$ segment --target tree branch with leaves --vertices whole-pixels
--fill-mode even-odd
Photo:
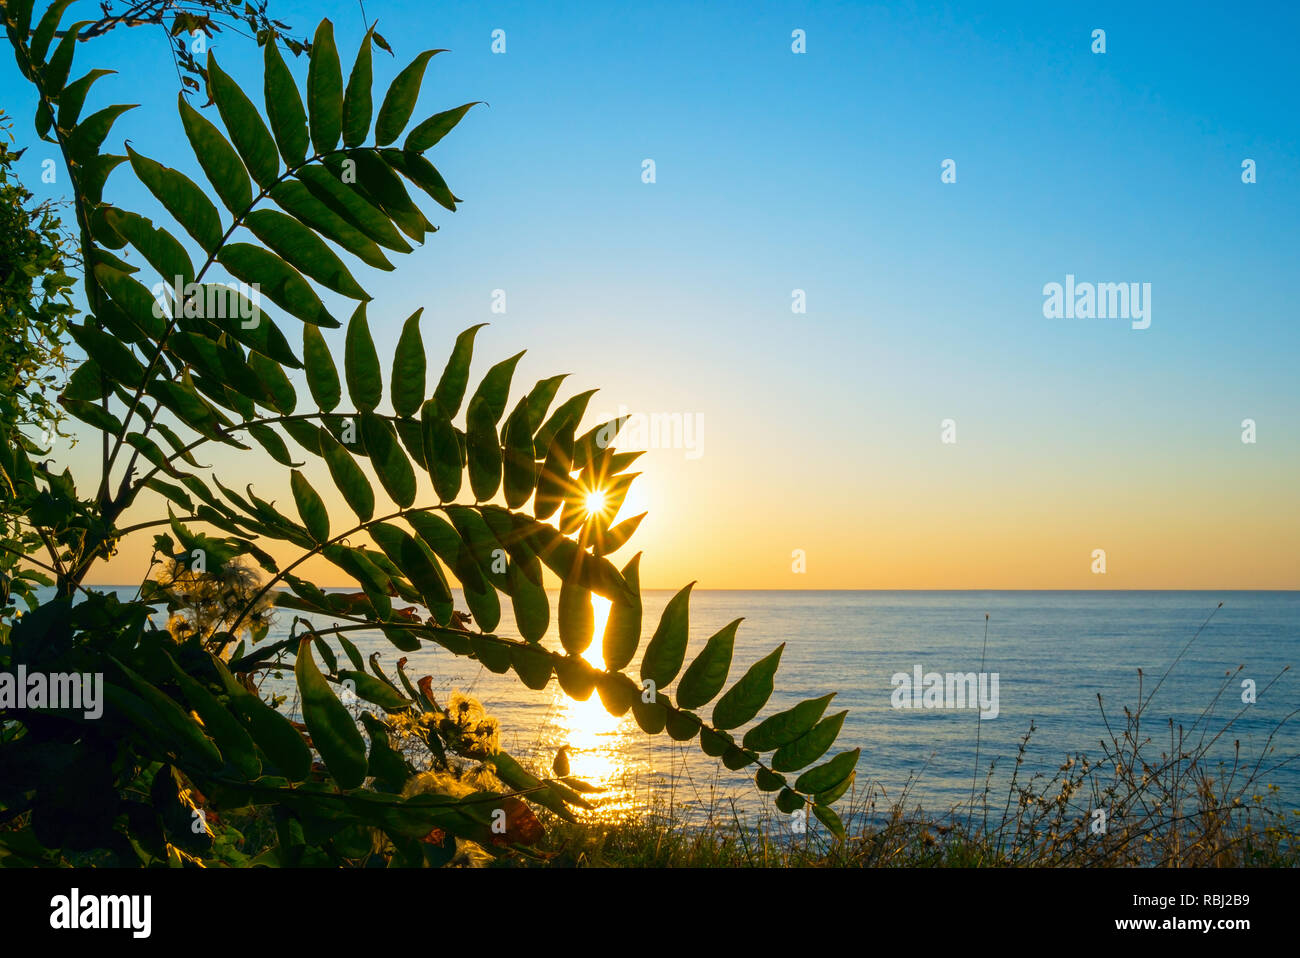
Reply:
[[[269,807],[278,832],[265,864],[346,864],[376,853],[399,865],[447,862],[446,835],[483,842],[496,854],[527,854],[526,841],[491,842],[492,816],[510,802],[540,805],[567,819],[590,805],[590,786],[560,772],[540,778],[502,750],[475,757],[493,776],[449,795],[412,788],[419,771],[388,742],[397,725],[420,727],[432,754],[456,752],[457,734],[423,680],[390,679],[372,656],[368,668],[347,633],[375,630],[405,653],[434,645],[540,690],[553,679],[577,700],[596,694],[609,711],[744,770],[786,813],[807,807],[837,836],[844,832],[832,806],[853,781],[859,749],[828,755],[847,713],[826,714],[832,694],[765,716],[784,645],[729,682],[739,619],[717,630],[688,665],[690,584],[670,601],[645,642],[638,555],[618,567],[609,557],[627,547],[643,516],[618,521],[640,453],[615,447],[623,417],[578,433],[594,390],[557,401],[565,375],[516,388],[517,354],[494,364],[470,390],[477,325],[459,334],[432,391],[419,309],[404,321],[386,378],[367,318],[372,299],[352,275],[344,256],[381,269],[436,231],[411,191],[453,213],[460,203],[427,155],[477,104],[464,103],[409,126],[427,65],[441,50],[425,50],[396,76],[375,109],[368,30],[345,83],[330,21],[321,22],[310,45],[304,99],[275,43],[264,44],[264,114],[209,52],[204,69],[223,130],[178,97],[179,118],[209,188],[129,147],[123,156],[100,151],[126,106],[110,105],[80,121],[81,101],[103,70],[66,84],[71,62],[59,53],[85,26],[73,24],[48,62],[39,38],[55,35],[62,9],[46,15],[32,38],[29,3],[8,3],[5,23],[20,66],[42,93],[37,132],[54,131],[77,192],[91,313],[68,327],[87,356],[60,397],[63,409],[105,438],[98,489],[92,497],[16,448],[0,464],[18,510],[50,541],[57,597],[22,614],[0,646],[4,664],[104,672],[108,706],[100,723],[61,715],[21,716],[0,742],[4,807],[21,811],[50,856],[81,848],[111,848],[125,863],[203,859],[212,842],[181,833],[170,813],[195,790],[220,809]],[[133,603],[85,586],[89,572],[131,536],[154,530],[154,556],[182,583],[255,565],[266,580],[222,597],[219,613],[160,630],[149,614],[168,589],[147,587]],[[250,457],[257,447],[288,472],[295,514],[203,471],[194,452],[222,446]],[[119,166],[142,182],[182,233],[103,199],[107,176]],[[66,814],[62,775],[38,757],[55,740],[89,769],[76,799],[108,808],[88,817]],[[301,727],[257,694],[257,675],[292,670],[302,703]],[[339,364],[320,330],[340,327],[313,284],[354,301]],[[326,592],[299,571],[318,557],[336,566],[360,592]],[[611,602],[599,669],[583,657],[594,641],[593,594]],[[266,601],[296,614],[288,640],[267,643]],[[269,299],[279,318],[208,275],[217,266]],[[377,711],[354,718],[334,690],[347,682]],[[118,525],[127,508],[147,509],[146,490],[167,502],[149,519]],[[332,516],[318,487],[330,482],[355,518]],[[134,762],[98,764],[91,757],[130,748]],[[503,601],[509,601],[518,636],[501,634]],[[148,776],[151,802],[140,806],[135,776]],[[547,573],[560,581],[557,608],[546,591]],[[299,395],[290,374],[305,374],[309,396]],[[604,508],[587,508],[593,490],[604,494]],[[150,272],[118,256],[128,247]],[[361,852],[368,829],[385,837]],[[0,855],[21,853],[0,834]],[[470,616],[455,607],[454,582]]]

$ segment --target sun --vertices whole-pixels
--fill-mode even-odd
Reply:
[[[606,503],[606,493],[602,490],[592,490],[586,494],[584,502],[585,512],[590,516],[599,514],[605,509]]]

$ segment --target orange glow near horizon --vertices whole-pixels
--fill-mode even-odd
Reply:
[[[620,568],[641,551],[641,588],[675,590],[695,579],[700,589],[847,590],[1040,589],[1300,589],[1300,509],[1294,506],[1292,457],[1280,454],[1264,470],[1225,458],[1190,473],[1171,464],[1076,454],[1048,468],[1021,453],[1011,461],[982,449],[915,450],[897,457],[887,470],[830,469],[827,476],[805,471],[800,463],[776,459],[760,470],[749,446],[720,447],[697,461],[687,461],[679,450],[650,450],[637,465],[642,470],[610,523],[648,512],[632,540],[609,558]],[[147,575],[153,535],[166,528],[151,528],[128,537],[114,557],[93,567],[88,584],[135,586]],[[293,498],[282,469],[269,462],[251,467],[245,476],[260,496],[292,511]],[[308,466],[310,478],[329,508],[335,532],[354,526],[354,517],[317,462]],[[344,573],[323,558],[312,558],[294,571],[323,587],[352,587]],[[127,525],[167,514],[165,502],[149,492],[122,520]],[[283,566],[301,553],[294,547],[270,542],[264,546]],[[1107,574],[1091,573],[1094,549],[1107,551]],[[804,553],[803,572],[796,572],[795,549]],[[430,485],[416,500],[429,502],[434,494]]]

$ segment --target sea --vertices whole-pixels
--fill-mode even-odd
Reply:
[[[1300,808],[1300,658],[1300,591],[705,591],[691,594],[689,662],[714,632],[739,617],[730,682],[778,645],[784,645],[774,692],[759,718],[833,691],[827,715],[848,710],[838,740],[822,759],[859,748],[854,787],[840,803],[862,815],[883,816],[895,804],[941,817],[965,810],[1001,812],[1015,775],[1019,785],[1046,782],[1068,759],[1102,761],[1124,735],[1130,715],[1139,714],[1138,739],[1149,762],[1175,751],[1201,750],[1219,786],[1243,790],[1246,802],[1258,793],[1288,810]],[[749,820],[772,815],[772,795],[755,787],[752,768],[733,772],[692,743],[641,732],[630,713],[620,718],[607,713],[596,694],[584,702],[568,698],[554,678],[544,690],[530,690],[512,673],[499,675],[432,644],[420,652],[399,652],[379,631],[348,633],[365,657],[376,651],[389,674],[403,655],[412,680],[429,674],[440,704],[454,692],[473,697],[501,725],[501,747],[537,769],[549,769],[558,749],[567,746],[572,774],[598,788],[589,815],[666,814],[686,823]],[[643,649],[673,591],[644,591]],[[600,629],[608,604],[596,597],[597,633],[588,658],[600,665]],[[280,610],[267,642],[288,636],[294,613]],[[286,708],[296,708],[291,675],[265,688],[287,694]],[[961,694],[970,686],[949,676],[976,675],[974,702]],[[514,624],[506,601],[498,634],[511,635]],[[636,678],[639,656],[627,670]]]

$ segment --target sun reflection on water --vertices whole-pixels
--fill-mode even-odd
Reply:
[[[598,807],[595,814],[609,815],[634,805],[634,779],[648,770],[647,762],[633,758],[633,747],[640,732],[630,712],[621,717],[610,715],[595,690],[585,702],[572,699],[555,682],[552,687],[556,746],[568,745],[572,776],[602,789],[601,793],[590,796]],[[612,602],[594,594],[592,600],[595,626],[593,642],[582,655],[594,667],[604,668],[601,640]]]

